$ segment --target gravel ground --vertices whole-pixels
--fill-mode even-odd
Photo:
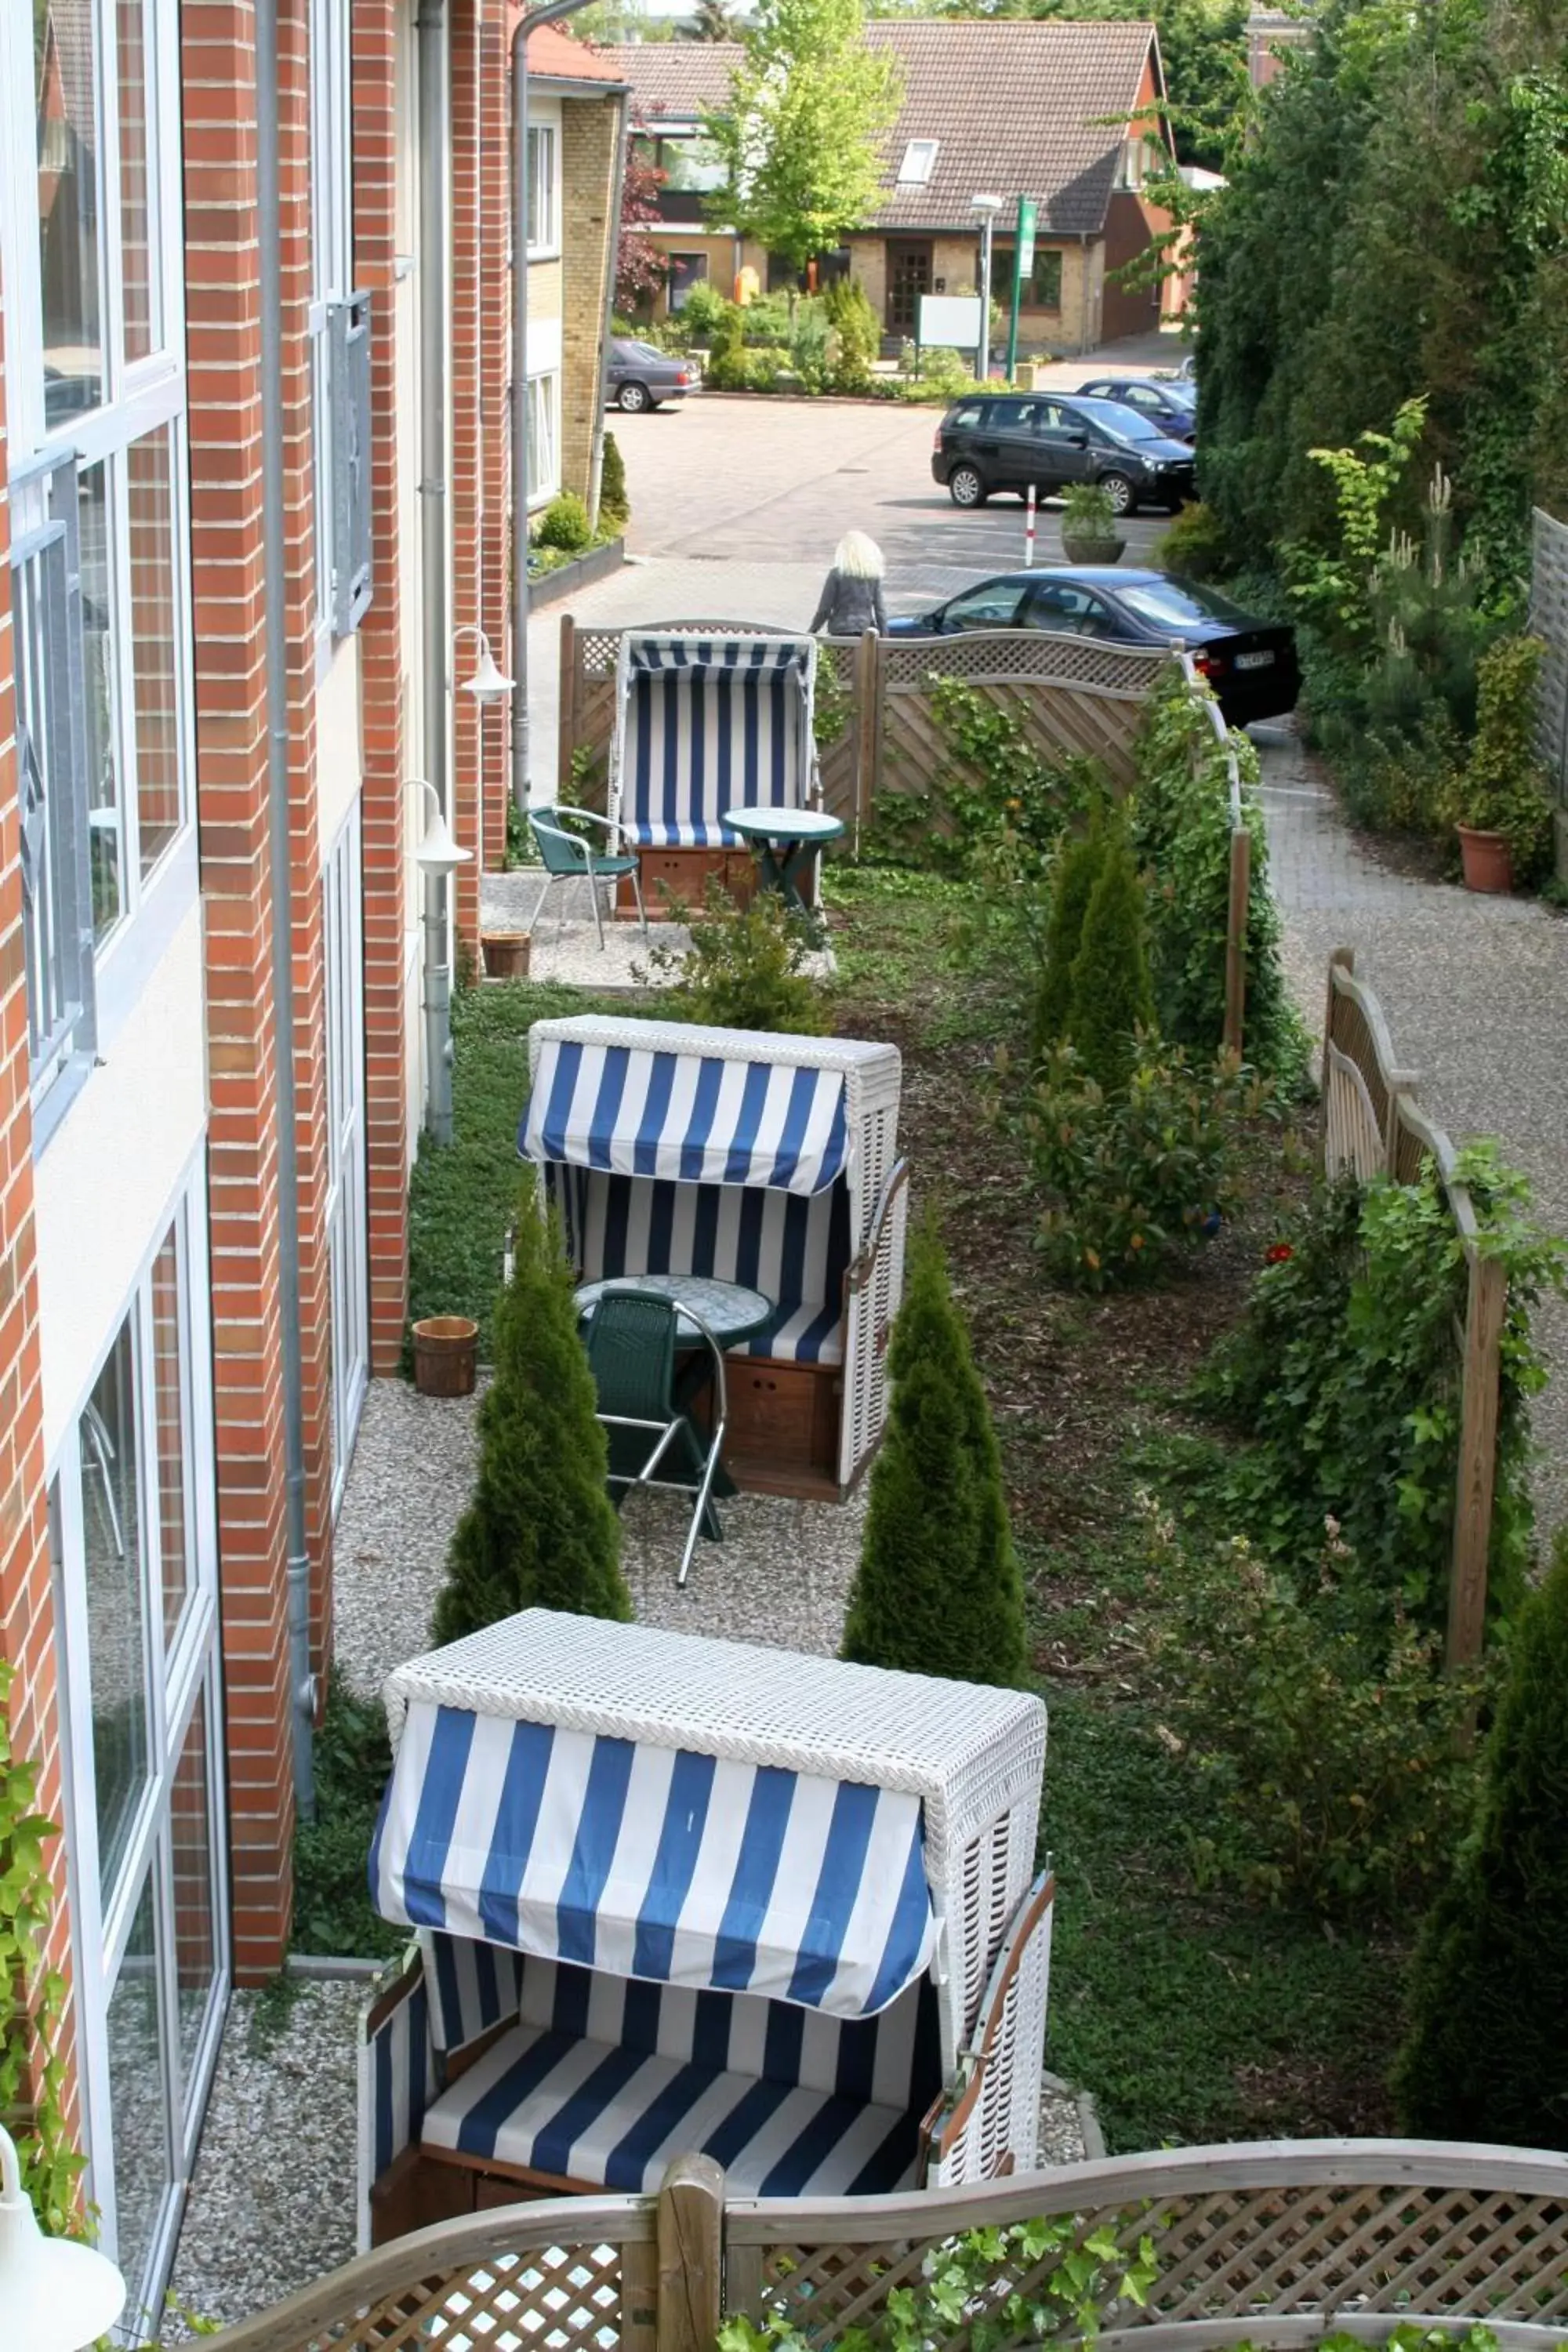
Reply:
[[[1568,1095],[1563,1074],[1563,1039],[1568,1035],[1568,922],[1533,899],[1486,897],[1391,872],[1359,846],[1316,764],[1283,729],[1259,731],[1273,880],[1284,919],[1286,963],[1292,988],[1314,1034],[1321,1034],[1328,959],[1337,946],[1355,950],[1357,974],[1378,993],[1400,1063],[1419,1072],[1419,1099],[1458,1142],[1480,1134],[1498,1138],[1506,1159],[1528,1174],[1542,1223],[1568,1236]],[[1553,1299],[1542,1309],[1536,1328],[1552,1372],[1549,1386],[1534,1404],[1537,1500],[1543,1533],[1568,1520],[1568,1302]]]
[[[529,978],[601,992],[661,990],[676,985],[681,976],[679,964],[652,961],[653,948],[683,955],[690,944],[690,929],[674,922],[655,922],[647,937],[634,922],[605,920],[602,946],[594,923],[584,884],[558,891],[545,902],[540,929],[533,933]],[[482,877],[481,919],[486,929],[527,929],[539,898],[540,870],[527,868]],[[805,956],[801,969],[820,980],[831,979],[836,967],[831,950],[826,948]]]
[[[238,1992],[233,1999],[174,2272],[173,2291],[179,2307],[205,2318],[237,2324],[349,2260],[354,2252],[357,2143],[355,2017],[365,1990],[363,1983],[289,1980],[285,2003],[273,1992]],[[165,2328],[168,2342],[187,2341],[188,2330],[175,2322]]]

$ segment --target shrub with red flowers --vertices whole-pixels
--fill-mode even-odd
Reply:
[[[1290,1244],[1284,1242],[1277,1242],[1269,1247],[1266,1254],[1266,1263],[1271,1265],[1288,1263],[1294,1257],[1294,1249]]]
[[[1038,1243],[1052,1276],[1071,1287],[1097,1292],[1155,1280],[1175,1259],[1200,1247],[1234,1203],[1237,1176],[1234,1138],[1237,1120],[1257,1109],[1268,1089],[1230,1055],[1205,1064],[1191,1064],[1181,1049],[1141,1032],[1127,1087],[1110,1095],[1089,1076],[1071,1045],[1062,1045],[1045,1059],[1026,1102],[1022,1123],[1036,1185],[1043,1200]]]

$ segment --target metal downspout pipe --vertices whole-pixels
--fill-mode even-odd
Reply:
[[[419,489],[423,656],[423,772],[449,825],[447,693],[448,643],[447,466],[447,46],[444,0],[419,0],[416,19],[418,76],[420,429]],[[437,874],[423,876],[424,980],[427,1132],[437,1145],[450,1142],[452,1132],[451,962],[447,895],[456,884]]]
[[[286,1480],[287,1581],[292,1771],[298,1817],[310,1822],[315,1815],[313,1754],[316,1688],[310,1661],[310,1569],[306,1527],[300,1286],[299,1176],[292,950],[289,763],[285,587],[285,533],[278,40],[276,0],[257,0],[258,223],[260,314],[263,574],[272,973],[276,1068],[279,1251]]]

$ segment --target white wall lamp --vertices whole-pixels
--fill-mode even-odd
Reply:
[[[456,843],[437,792],[426,779],[409,780],[429,802],[430,814],[423,838],[414,854],[416,866],[434,887],[426,891],[424,978],[426,1048],[426,1127],[435,1143],[450,1142],[452,1132],[451,1074],[453,1053],[450,1020],[451,969],[447,948],[449,934],[449,892],[440,887],[474,853]]]
[[[507,699],[512,692],[513,680],[500,671],[485,632],[475,625],[463,625],[454,634],[454,646],[468,635],[478,637],[479,650],[478,667],[474,675],[463,682],[462,689],[482,705],[492,705]]]
[[[119,2270],[108,2258],[87,2245],[43,2235],[24,2189],[15,2145],[4,2128],[0,2128],[0,2310],[7,2352],[84,2352],[118,2320],[126,2300],[126,2284]]]

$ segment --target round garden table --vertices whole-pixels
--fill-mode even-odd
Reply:
[[[774,1302],[757,1290],[715,1278],[686,1274],[669,1273],[612,1277],[584,1284],[574,1293],[580,1318],[590,1318],[601,1294],[607,1289],[635,1290],[672,1300],[680,1313],[677,1332],[677,1344],[685,1347],[700,1345],[701,1334],[686,1311],[700,1319],[721,1349],[731,1348],[762,1329],[774,1311]]]
[[[722,822],[747,841],[757,856],[762,886],[779,894],[789,908],[804,913],[809,911],[795,877],[819,848],[842,835],[846,829],[842,821],[825,813],[803,808],[742,804],[725,810]]]

